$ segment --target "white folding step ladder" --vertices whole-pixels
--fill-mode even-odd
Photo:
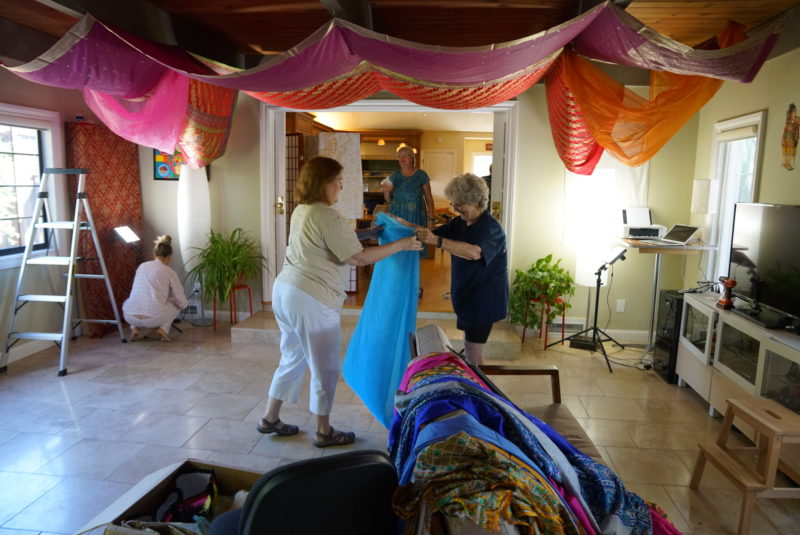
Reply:
[[[0,360],[0,373],[6,372],[9,351],[20,339],[52,341],[60,346],[60,354],[58,376],[67,375],[68,344],[76,327],[82,322],[93,323],[116,324],[122,341],[126,342],[114,296],[84,186],[87,169],[46,168],[42,173],[38,196],[35,203],[33,220],[28,229],[26,243],[18,276],[11,312],[8,317],[7,337]],[[115,319],[99,319],[77,318],[74,324],[72,319],[75,294],[75,279],[104,279],[113,314]],[[55,303],[63,308],[63,319],[61,332],[27,332],[14,330],[19,312],[29,302]],[[51,221],[48,203],[48,176],[59,176],[78,175],[78,181],[73,221]],[[33,265],[54,266],[65,266],[66,290],[64,295],[22,293],[28,267]],[[90,232],[102,274],[76,273],[76,263],[89,260],[78,256],[78,247],[81,230]],[[55,230],[71,231],[69,256],[50,256],[51,249],[57,252]],[[32,257],[36,229],[43,229],[49,235],[47,255]]]

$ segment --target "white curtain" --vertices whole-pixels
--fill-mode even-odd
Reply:
[[[576,249],[576,283],[594,287],[596,279],[593,274],[604,262],[611,260],[619,246],[618,240],[621,236],[622,210],[629,207],[646,207],[649,163],[636,167],[628,167],[604,152],[593,174],[588,176],[565,171],[564,214],[565,219],[563,243]]]

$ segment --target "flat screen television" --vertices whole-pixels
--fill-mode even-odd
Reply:
[[[757,321],[761,318],[767,327],[782,327],[794,320],[800,320],[800,206],[756,203],[737,203],[735,207],[730,259],[729,276],[737,281],[732,295],[745,299],[751,307],[738,312],[748,313]]]

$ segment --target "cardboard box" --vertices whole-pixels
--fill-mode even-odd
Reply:
[[[216,477],[219,495],[233,496],[239,490],[249,490],[253,485],[263,474],[243,470],[227,466],[207,463],[199,460],[189,459],[163,468],[148,475],[86,524],[78,533],[82,533],[105,524],[113,523],[118,525],[123,521],[150,514],[166,499],[171,487],[171,483],[177,475],[185,470],[198,469],[213,469]]]

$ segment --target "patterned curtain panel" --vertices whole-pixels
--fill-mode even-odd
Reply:
[[[129,244],[119,239],[113,228],[126,225],[142,236],[142,201],[137,146],[119,137],[102,125],[86,123],[66,123],[66,151],[68,168],[88,168],[85,189],[120,316],[122,303],[129,295],[141,250],[141,243]],[[104,281],[80,278],[77,290],[80,317],[98,319],[114,319]],[[90,259],[97,258],[90,234],[85,230],[80,236],[79,255]],[[84,328],[90,336],[97,337],[115,330],[114,325],[94,324],[85,324]],[[79,263],[78,272],[97,274],[101,273],[99,262],[92,260]],[[77,184],[76,179],[70,178],[70,201],[74,207]],[[145,245],[144,255],[150,254]]]

